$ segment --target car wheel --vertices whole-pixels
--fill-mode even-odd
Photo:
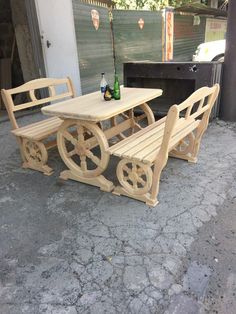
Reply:
[[[215,57],[212,61],[215,61],[224,62],[224,55],[222,56],[223,55]]]

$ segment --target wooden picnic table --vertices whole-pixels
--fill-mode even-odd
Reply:
[[[144,126],[151,124],[155,121],[153,113],[151,109],[146,102],[162,95],[162,89],[131,88],[121,87],[121,100],[104,101],[101,96],[101,92],[96,92],[53,104],[42,108],[42,112],[46,115],[52,116],[56,116],[64,120],[57,133],[57,143],[59,152],[63,161],[69,169],[62,172],[59,177],[66,180],[70,179],[97,186],[102,190],[110,192],[114,187],[113,183],[105,178],[102,174],[107,168],[110,158],[110,154],[108,150],[111,143],[114,143],[114,139],[121,140],[139,130]],[[135,113],[134,108],[138,110],[138,115]]]

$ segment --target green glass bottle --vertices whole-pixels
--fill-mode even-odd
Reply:
[[[113,96],[115,100],[119,100],[121,96],[120,91],[120,86],[117,74],[115,74],[114,89]]]

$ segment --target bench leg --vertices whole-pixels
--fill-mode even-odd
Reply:
[[[121,186],[116,186],[112,194],[119,195],[124,195],[137,200],[145,202],[148,206],[156,206],[158,203],[157,198],[152,198],[150,192],[151,187],[152,185],[152,181],[153,173],[150,165],[147,165],[140,162],[134,161],[127,159],[122,159],[117,166],[117,176]]]
[[[184,139],[182,139],[179,143],[169,154],[170,157],[178,158],[181,159],[189,161],[187,162],[196,163],[197,161],[197,153],[199,149],[199,146],[197,151],[195,151],[196,143],[196,136],[193,131],[191,133],[187,135]]]
[[[199,152],[201,140],[204,133],[206,129],[206,126],[205,128],[201,128],[197,129],[197,130],[193,146],[192,150],[191,155],[193,159],[197,160],[197,157]]]
[[[47,163],[48,159],[48,155],[47,150],[44,144],[44,143],[37,141],[33,141],[23,138],[21,141],[21,154],[23,159],[23,163],[22,167],[31,169],[36,170],[42,172],[46,175],[50,175],[53,173],[53,169],[48,166]]]

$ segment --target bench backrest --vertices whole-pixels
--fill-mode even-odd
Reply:
[[[182,127],[183,130],[184,126],[190,126],[190,128],[186,127],[186,133],[191,129],[191,124],[196,127],[199,133],[200,134],[204,132],[208,126],[210,114],[213,106],[217,98],[220,89],[219,84],[216,84],[212,87],[203,87],[199,89],[189,96],[185,101],[178,105],[171,106],[168,112],[166,120],[164,134],[162,144],[160,150],[158,154],[161,160],[168,158],[168,153],[171,148],[171,144],[173,144],[172,136],[180,133]],[[182,135],[186,134],[184,132],[183,131]]]
[[[12,125],[13,129],[15,129],[19,127],[16,121],[15,117],[14,112],[18,111],[32,107],[49,103],[58,100],[70,97],[75,97],[75,90],[72,82],[70,78],[55,79],[53,78],[39,78],[41,79],[36,79],[28,82],[18,87],[11,89],[6,90],[4,89],[1,90],[1,94],[6,108]],[[24,103],[18,104],[14,104],[13,96],[17,94],[21,94],[22,93],[26,94],[28,101]],[[44,98],[37,98],[36,93],[45,88],[47,96]],[[58,86],[62,86],[66,91],[62,93],[58,92]]]

